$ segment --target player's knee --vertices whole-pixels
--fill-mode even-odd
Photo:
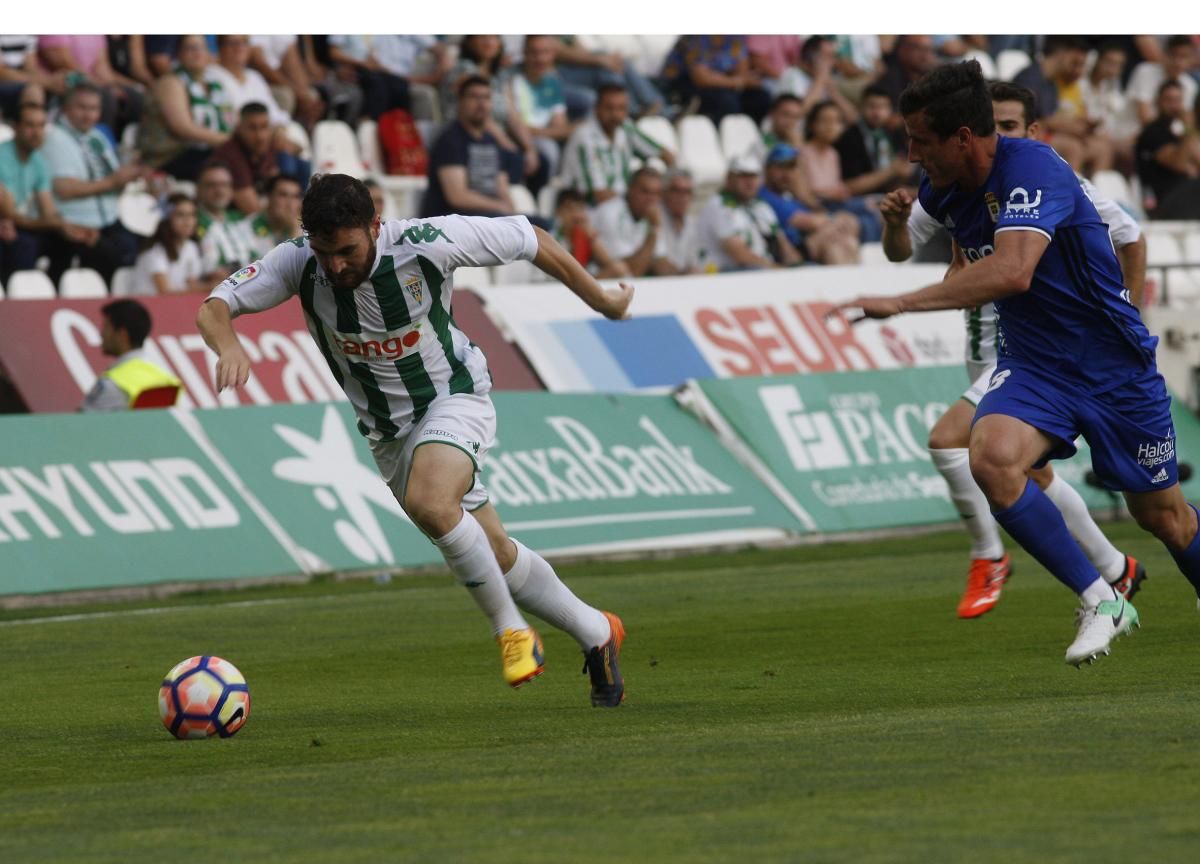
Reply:
[[[1152,534],[1170,548],[1178,550],[1186,548],[1193,538],[1192,522],[1188,517],[1186,510],[1178,510],[1174,508],[1153,508],[1155,509],[1139,510],[1133,513],[1135,520],[1140,527]]]
[[[457,525],[461,517],[462,506],[458,502],[435,495],[427,494],[419,489],[409,489],[406,495],[403,507],[406,513],[416,526],[431,538],[443,537]]]
[[[956,430],[950,428],[939,421],[930,431],[927,444],[929,449],[934,450],[961,449],[967,447],[967,442],[963,440]]]
[[[1026,483],[1026,476],[1017,463],[1005,459],[1002,455],[972,448],[970,455],[970,466],[973,478],[990,503],[995,507],[1004,508],[1012,505],[1020,498]]]

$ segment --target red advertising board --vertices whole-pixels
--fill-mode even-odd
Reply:
[[[251,404],[345,400],[308,332],[298,302],[287,303],[266,312],[239,317],[235,326],[254,365],[250,380],[243,389],[216,394],[212,384],[216,355],[207,349],[194,324],[200,298],[194,295],[139,298],[149,310],[154,324],[145,346],[149,358],[172,371],[185,385],[179,406],[205,408]],[[99,311],[108,300],[0,301],[0,366],[31,412],[75,411],[97,378],[113,361],[100,352]],[[496,389],[541,389],[540,383],[520,354],[505,340],[483,310],[477,298],[463,290],[455,293],[454,312],[460,326],[487,354]]]

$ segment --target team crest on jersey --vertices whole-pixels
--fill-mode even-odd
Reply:
[[[422,277],[415,276],[410,278],[403,283],[403,287],[405,291],[412,299],[415,304],[420,304],[422,301],[424,287]]]
[[[1000,206],[998,201],[993,192],[988,191],[984,194],[985,202],[990,218],[993,223],[997,223],[1000,213]]]

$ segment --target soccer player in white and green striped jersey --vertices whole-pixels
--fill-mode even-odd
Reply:
[[[484,356],[454,324],[449,310],[455,268],[493,266],[525,259],[564,284],[593,309],[611,319],[626,318],[634,287],[602,288],[558,243],[522,216],[489,218],[457,216],[380,223],[365,185],[346,175],[315,176],[302,202],[301,220],[306,235],[286,242],[217,286],[202,307],[196,322],[208,345],[218,354],[217,389],[244,385],[252,365],[231,324],[236,315],[268,309],[298,295],[312,336],[354,408],[382,476],[407,514],[440,550],[449,567],[489,619],[501,647],[504,678],[516,688],[542,672],[542,641],[521,615],[528,611],[574,636],[584,652],[594,706],[617,707],[625,694],[617,656],[625,633],[619,617],[582,603],[559,579],[546,560],[508,536],[479,479],[479,467],[495,437],[495,413],[489,396],[490,378]]]

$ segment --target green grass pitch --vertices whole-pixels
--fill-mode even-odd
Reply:
[[[547,673],[518,692],[504,686],[485,621],[447,576],[404,577],[389,585],[330,583],[178,598],[168,611],[95,617],[30,625],[12,621],[65,611],[0,613],[0,862],[254,861],[259,862],[871,862],[1196,861],[1200,845],[1199,618],[1191,590],[1158,545],[1126,523],[1112,530],[1119,545],[1146,561],[1151,577],[1137,602],[1145,626],[1094,667],[1076,671],[1061,660],[1073,632],[1071,595],[1024,555],[997,610],[972,623],[953,616],[965,572],[964,538],[956,533],[832,546],[565,567],[562,572],[581,595],[624,616],[629,635],[622,658],[629,698],[620,710],[591,709],[579,653],[569,638],[546,630]],[[232,740],[175,741],[159,723],[155,694],[162,675],[177,661],[197,653],[219,654],[237,663],[248,679],[254,703],[248,725]]]

